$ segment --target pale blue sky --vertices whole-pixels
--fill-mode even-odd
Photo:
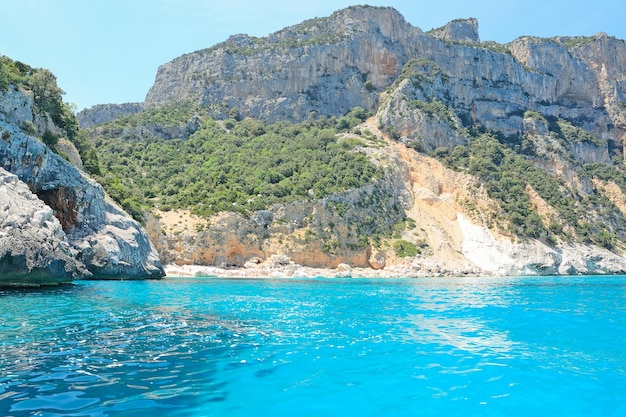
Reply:
[[[356,4],[365,4],[394,7],[413,25],[425,30],[441,26],[453,19],[472,17],[478,18],[481,39],[506,43],[522,35],[549,37],[559,35],[592,35],[600,31],[622,39],[626,38],[626,3],[621,0],[598,0],[594,1],[562,0],[489,1],[485,0],[355,0],[277,0],[269,1],[233,0],[0,0],[0,53],[35,67],[49,68],[57,77],[59,86],[66,91],[65,100],[76,104],[78,110],[97,104],[143,101],[154,80],[158,66],[186,53],[209,47],[239,33],[262,36],[311,18],[327,16],[339,9]]]

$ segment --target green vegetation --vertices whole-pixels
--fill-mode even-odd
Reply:
[[[46,130],[42,136],[42,140],[47,146],[51,148],[55,148],[57,144],[59,139],[58,135],[55,134],[49,130]]]
[[[524,118],[532,118],[547,126],[552,138],[557,140],[564,149],[568,149],[572,143],[587,143],[597,147],[603,147],[607,146],[606,140],[602,139],[579,127],[575,126],[570,122],[566,120],[552,116],[545,116],[535,111],[530,110],[526,110],[523,115]],[[529,155],[534,155],[534,145],[529,141],[526,143],[522,143],[521,148],[516,151]],[[573,162],[572,156],[569,157]],[[528,139],[526,137],[523,142]]]
[[[218,50],[222,50],[227,53],[248,56],[267,51],[277,51],[286,49],[316,45],[332,45],[351,39],[350,35],[338,31],[330,30],[327,26],[338,17],[334,14],[329,17],[309,19],[295,26],[286,28],[279,32],[266,37],[257,37],[245,35],[237,35],[228,40],[201,51],[207,54]]]
[[[400,82],[409,78],[415,87],[419,87],[424,84],[428,84],[433,83],[436,78],[440,76],[447,78],[443,74],[440,67],[432,61],[424,58],[412,58],[403,66],[401,74],[390,88],[390,91],[396,89]]]
[[[77,148],[83,161],[86,171],[92,174],[100,173],[97,154],[94,146],[85,133],[80,131],[77,121],[69,104],[63,102],[62,97],[64,93],[56,84],[56,78],[49,70],[34,68],[18,61],[14,61],[5,56],[0,56],[0,92],[8,92],[10,84],[25,90],[32,91],[34,99],[35,111],[48,114],[56,125],[61,128],[63,132],[62,136],[66,136]],[[58,142],[59,136],[49,131],[41,133],[41,141],[54,150]],[[21,128],[28,134],[34,136],[39,134],[32,123],[26,122]]]
[[[101,174],[101,168],[98,153],[93,141],[88,137],[88,133],[84,130],[79,130],[75,137],[71,140],[79,152],[83,163],[83,167],[86,172],[92,175],[96,176]]]
[[[108,193],[135,217],[139,217],[144,208],[155,207],[162,210],[188,208],[195,214],[207,216],[220,211],[234,211],[246,214],[252,211],[266,208],[275,203],[323,197],[352,188],[367,184],[381,175],[381,171],[372,164],[366,156],[356,150],[365,141],[356,138],[338,139],[337,134],[341,129],[349,129],[367,117],[367,113],[358,108],[338,120],[328,119],[298,124],[283,122],[267,125],[260,121],[229,119],[221,124],[204,115],[201,110],[184,104],[179,110],[171,106],[127,117],[97,128],[101,135],[96,140],[102,171],[97,178],[105,187]],[[141,128],[129,129],[144,124],[172,123],[178,119],[178,124],[184,126],[190,115],[201,117],[202,126],[187,139],[160,139],[146,134]]]
[[[575,126],[563,119],[557,119],[556,122],[554,120],[550,120],[550,130],[553,131],[570,143],[577,143],[586,142],[598,146],[606,146],[606,142],[602,139],[595,136],[583,129]]]
[[[11,84],[16,86],[33,92],[36,110],[48,113],[56,125],[67,131],[67,136],[71,138],[77,131],[77,125],[71,109],[63,102],[62,97],[64,91],[59,88],[56,83],[56,78],[48,69],[33,68],[18,61],[14,61],[5,56],[0,56],[0,92],[6,92]]]
[[[585,46],[589,44],[595,40],[595,36],[573,36],[569,37],[556,37],[550,38],[547,40],[557,43],[561,44],[567,48],[573,48]]]
[[[402,235],[402,232],[415,229],[417,225],[414,219],[407,217],[405,219],[397,222],[393,227],[392,233],[390,236],[396,239],[400,239]]]
[[[492,41],[484,41],[477,44],[481,47],[490,51],[502,54],[506,54],[511,55],[512,53],[508,45],[504,44],[502,44]],[[467,45],[470,46],[474,46],[471,44]]]
[[[126,128],[133,128],[147,125],[170,126],[177,126],[185,123],[195,115],[202,116],[207,116],[206,109],[191,101],[182,101],[137,113],[131,114],[115,120],[108,123],[102,127],[104,134],[106,134],[111,130],[117,128],[121,129]],[[233,115],[237,115],[236,109],[232,109]]]
[[[414,257],[422,252],[420,250],[414,243],[404,240],[400,239],[393,242],[393,248],[396,255],[397,256],[402,258],[407,257]]]
[[[409,101],[409,108],[419,110],[426,116],[431,119],[434,119],[440,121],[446,121],[451,129],[459,129],[455,121],[455,114],[453,110],[441,101],[434,97],[431,101],[413,100]]]
[[[587,164],[583,166],[586,173],[603,181],[612,181],[619,186],[622,192],[626,194],[626,174],[623,164],[609,165],[597,163],[592,164]]]

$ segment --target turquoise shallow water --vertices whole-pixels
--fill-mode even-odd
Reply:
[[[552,277],[544,278],[399,279],[395,280],[321,279],[234,280],[202,278],[136,282],[83,281],[70,286],[41,290],[0,290],[0,416],[492,416],[626,416],[626,277]]]

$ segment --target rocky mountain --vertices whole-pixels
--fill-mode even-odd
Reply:
[[[41,107],[41,97],[24,87],[11,83],[0,94],[0,202],[3,209],[0,218],[0,285],[30,285],[64,283],[77,278],[140,278],[161,277],[164,273],[157,254],[144,229],[106,196],[102,187],[78,168],[53,151],[57,146],[53,144],[64,132]],[[81,159],[74,147],[72,159]],[[30,74],[33,70],[20,63],[22,69],[26,68]],[[73,147],[72,143],[65,140],[65,147]],[[50,147],[43,143],[42,138],[49,141]],[[5,76],[10,71],[2,67]]]
[[[529,109],[544,114],[579,122],[580,126],[602,138],[620,144],[624,129],[621,110],[613,107],[623,99],[625,43],[602,34],[590,38],[539,39],[530,37],[520,38],[508,45],[479,42],[476,19],[457,20],[428,34],[412,26],[393,8],[353,7],[336,12],[330,17],[311,20],[259,39],[239,34],[213,47],[182,56],[160,67],[153,86],[146,96],[145,106],[149,108],[169,103],[191,99],[213,108],[215,117],[225,116],[230,108],[237,108],[242,116],[272,121],[283,120],[301,121],[319,115],[342,116],[356,106],[375,111],[381,103],[380,94],[406,75],[411,68],[422,75],[420,80],[412,79],[413,100],[437,100],[454,109],[465,128],[477,124],[507,135],[519,135],[522,131],[522,113]]]
[[[89,130],[99,149],[123,149],[124,164],[135,167],[122,178],[114,178],[115,161],[105,158],[104,165],[115,187],[127,186],[156,216],[149,219],[147,227],[161,255],[170,262],[228,266],[250,266],[278,260],[313,266],[336,267],[343,264],[411,275],[446,273],[604,273],[625,271],[626,212],[623,150],[626,131],[626,42],[601,33],[592,37],[520,38],[506,45],[480,41],[476,19],[460,19],[428,32],[412,26],[393,8],[358,6],[337,11],[329,17],[313,19],[258,39],[240,34],[207,49],[187,54],[161,66],[139,114],[117,113],[126,116]],[[383,173],[369,184],[322,196],[313,193],[296,201],[279,201],[262,208],[212,211],[187,204],[189,192],[223,195],[249,193],[242,201],[253,208],[262,188],[224,190],[224,182],[183,175],[188,170],[202,171],[190,158],[149,191],[137,189],[156,163],[139,156],[138,148],[160,143],[176,150],[192,144],[209,161],[208,142],[218,131],[202,129],[217,119],[225,135],[235,135],[236,146],[267,133],[264,124],[300,131],[315,126],[335,129],[334,145],[367,155]],[[295,184],[290,174],[267,175],[269,184],[284,184],[283,195]],[[355,108],[372,116],[354,124]],[[177,106],[193,110],[172,116]]]
[[[143,103],[126,103],[122,104],[106,104],[98,105],[85,109],[77,114],[78,122],[82,128],[87,128],[103,124],[129,114],[135,114],[141,112],[143,108]]]

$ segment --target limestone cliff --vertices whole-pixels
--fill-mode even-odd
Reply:
[[[624,101],[626,45],[623,41],[600,34],[592,38],[579,39],[561,38],[554,39],[520,38],[507,45],[479,41],[476,19],[457,20],[439,29],[426,33],[411,25],[394,9],[363,6],[340,10],[329,17],[310,20],[261,38],[237,35],[213,47],[182,56],[160,67],[145,102],[147,108],[174,102],[193,99],[211,108],[215,117],[226,117],[230,108],[237,108],[243,117],[259,118],[267,121],[286,120],[298,121],[321,115],[340,116],[357,106],[374,111],[381,103],[378,93],[394,85],[395,92],[389,104],[395,109],[404,100],[430,102],[435,99],[453,111],[456,127],[479,125],[510,137],[523,135],[522,115],[527,109],[566,120],[619,147],[624,133],[624,109],[618,104]],[[383,120],[411,138],[419,136],[414,115],[402,121],[405,112],[401,107],[396,117]],[[443,126],[432,134],[448,137],[451,130]],[[411,83],[397,86],[401,79],[409,79]]]
[[[235,119],[259,119],[269,123],[279,121],[338,120],[358,105],[375,116],[349,133],[366,143],[357,149],[385,168],[385,177],[367,186],[319,199],[274,205],[249,216],[223,212],[206,219],[191,218],[183,209],[172,222],[167,212],[156,211],[147,228],[164,259],[176,263],[251,267],[265,264],[366,267],[409,275],[432,274],[613,273],[626,271],[624,201],[623,163],[626,128],[626,42],[601,34],[591,37],[519,38],[506,45],[480,41],[476,19],[460,19],[428,32],[412,26],[393,8],[358,6],[337,11],[329,17],[313,19],[258,39],[238,34],[213,47],[187,54],[161,66],[143,105],[145,112],[176,103],[196,103],[210,116],[234,127]],[[123,130],[112,125],[91,129],[92,137],[101,139],[112,132],[119,137],[187,140],[203,121],[204,113],[167,126],[149,122]],[[484,135],[491,137],[493,155],[473,155],[468,151]],[[518,213],[514,202],[503,201],[512,188],[528,206]],[[492,175],[469,175],[470,168],[481,164]],[[500,167],[504,159],[524,166],[525,172],[515,172],[515,166]],[[531,218],[536,227],[529,231],[519,225]],[[466,160],[467,165],[454,168],[453,158]],[[182,218],[194,227],[180,227]]]
[[[472,43],[479,42],[478,21],[474,17],[469,19],[459,19],[452,21],[440,28],[429,31],[428,34],[436,38],[447,41]]]
[[[23,203],[7,204],[2,231],[4,251],[20,262],[3,260],[15,266],[12,276],[19,276],[18,283],[54,281],[58,279],[64,281],[72,277],[159,277],[164,274],[156,252],[142,227],[107,198],[102,187],[49,148],[35,137],[46,131],[60,132],[46,114],[34,110],[32,93],[11,86],[6,93],[0,94],[0,167],[16,176],[7,176],[1,188],[6,193],[17,187]],[[25,229],[22,224],[41,227],[41,231]],[[39,255],[33,255],[32,250],[38,250]],[[27,185],[30,192],[23,191]],[[22,213],[12,213],[22,209]]]
[[[194,99],[213,108],[216,116],[225,116],[230,108],[238,108],[242,116],[274,121],[279,120],[303,120],[315,115],[342,115],[356,106],[372,109],[378,104],[377,92],[391,84],[408,58],[414,39],[421,35],[421,30],[411,27],[397,11],[390,8],[356,7],[340,11],[327,18],[315,19],[287,28],[263,38],[252,38],[245,35],[237,35],[211,48],[182,56],[159,68],[155,83],[148,93],[144,104],[148,108],[181,100]]]

